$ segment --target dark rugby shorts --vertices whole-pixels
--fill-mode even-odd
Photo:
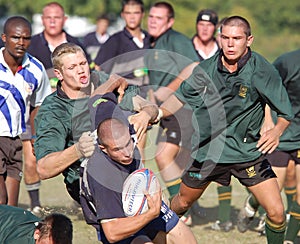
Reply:
[[[287,167],[290,160],[294,160],[295,162],[295,164],[300,164],[300,149],[296,150],[288,151],[275,151],[270,154],[269,153],[266,157],[272,166],[277,167]]]
[[[193,126],[192,123],[192,111],[184,108],[182,108],[177,112],[173,115],[167,117],[161,120],[157,139],[157,143],[162,142],[166,142],[174,144],[179,146],[191,150],[191,139],[194,132]]]
[[[0,174],[3,175],[8,176],[17,180],[17,181],[21,181],[22,177],[22,142],[20,138],[18,137],[10,138],[12,137],[0,137]]]
[[[230,183],[232,175],[236,177],[244,186],[249,187],[255,185],[264,181],[271,178],[276,178],[276,176],[272,169],[270,164],[267,159],[263,156],[258,159],[254,161],[243,163],[236,163],[232,164],[222,163],[215,163],[209,160],[202,163],[194,161],[192,165],[188,170],[183,176],[182,179],[183,183],[192,188],[199,188],[208,183],[213,181],[218,183],[222,185],[228,186]]]

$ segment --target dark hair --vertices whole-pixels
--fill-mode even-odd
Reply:
[[[40,235],[39,239],[43,239],[43,238],[51,236],[55,244],[72,244],[73,234],[73,226],[71,220],[66,216],[62,214],[56,213],[54,213],[49,215],[42,221],[40,222],[36,228],[40,231]]]
[[[152,6],[152,7],[163,8],[167,9],[168,11],[168,17],[169,19],[174,18],[175,18],[175,14],[174,9],[170,3],[166,2],[156,2],[158,3],[154,3]]]
[[[31,24],[25,17],[19,16],[13,16],[9,18],[8,18],[5,23],[3,28],[3,32],[6,34],[8,34],[9,29],[13,26],[18,25],[23,25],[29,28],[31,34],[32,31]]]
[[[251,28],[249,22],[244,18],[240,16],[233,16],[226,18],[221,26],[221,33],[222,31],[223,26],[236,26],[243,27],[244,31],[244,32],[248,38],[251,34]]]
[[[96,21],[103,20],[108,20],[106,21],[110,22],[110,20],[107,14],[101,14],[97,16]]]
[[[125,11],[124,10],[124,7],[127,5],[140,5],[142,13],[143,11],[144,13],[144,4],[142,0],[123,0],[122,3],[122,7],[121,12]]]

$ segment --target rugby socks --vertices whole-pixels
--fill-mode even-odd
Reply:
[[[181,181],[181,178],[178,178],[174,179],[170,181],[166,181],[165,184],[169,193],[170,197],[171,198],[179,192],[180,185]]]
[[[39,196],[39,190],[41,183],[39,180],[38,182],[31,184],[25,184],[25,187],[29,194],[29,195],[31,202],[31,209],[32,209],[36,206],[42,206],[40,205]]]
[[[292,186],[294,187],[285,187],[284,190],[286,196],[287,202],[287,206],[286,213],[289,213],[290,210],[292,205],[293,205],[293,203],[296,199],[296,186]]]
[[[254,216],[256,212],[260,205],[256,198],[255,199],[254,195],[250,194],[250,195],[247,200],[246,209],[248,206],[249,210],[255,211],[254,212],[252,216]]]
[[[284,240],[284,238],[286,227],[286,221],[283,223],[279,225],[274,223],[266,216],[265,221],[265,227],[266,235],[268,243],[273,244],[282,244]]]
[[[293,241],[296,239],[298,232],[300,228],[300,205],[295,201],[291,207],[290,214],[290,218],[287,229],[285,240],[292,241]]]
[[[232,187],[230,186],[218,186],[217,188],[219,205],[218,212],[218,220],[222,223],[227,222],[225,221],[230,221],[231,207],[231,197]]]

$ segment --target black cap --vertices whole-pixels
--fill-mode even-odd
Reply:
[[[201,10],[198,15],[197,18],[197,24],[200,21],[206,21],[210,22],[215,25],[218,23],[218,16],[216,12],[212,10],[208,9],[204,9],[206,10]]]

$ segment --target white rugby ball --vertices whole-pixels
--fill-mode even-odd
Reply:
[[[155,193],[160,189],[160,185],[158,180],[154,173],[151,170],[143,168],[133,172],[128,176],[123,184],[122,198],[123,208],[124,212],[126,216],[135,216],[143,213],[148,210],[147,198],[144,194],[145,189],[151,195]]]

